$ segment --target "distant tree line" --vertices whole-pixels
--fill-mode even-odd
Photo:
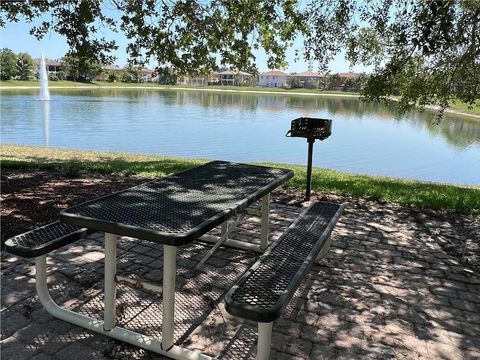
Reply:
[[[34,77],[34,74],[36,69],[36,65],[34,61],[31,56],[27,53],[21,53],[15,54],[11,49],[3,48],[0,52],[0,80],[9,80],[15,78],[22,80],[28,80]]]
[[[114,70],[103,67],[99,61],[81,61],[76,57],[68,54],[59,60],[61,64],[61,70],[56,72],[49,72],[49,80],[53,81],[64,80],[83,82],[90,82],[94,80],[100,80],[112,82],[139,83],[144,81],[141,67],[128,64],[123,70],[119,68]],[[0,80],[7,80],[15,79],[22,80],[30,80],[39,78],[38,66],[32,57],[27,53],[20,53],[16,54],[10,49],[4,48],[0,50]],[[156,81],[162,84],[169,84],[174,83],[175,78],[171,72],[156,74]]]
[[[365,86],[368,80],[368,74],[362,73],[354,77],[344,79],[338,74],[327,74],[317,79],[319,80],[302,81],[296,76],[289,76],[287,79],[287,86],[292,89],[299,88],[313,89],[330,90],[339,90],[351,92],[358,92],[362,90]]]

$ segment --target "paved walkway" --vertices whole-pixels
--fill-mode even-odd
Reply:
[[[431,235],[431,227],[455,234],[451,224],[439,223],[428,217],[413,217],[408,209],[390,205],[347,204],[346,210],[333,234],[333,246],[327,257],[312,268],[283,316],[274,326],[272,359],[419,359],[480,359],[480,277],[443,251]],[[2,261],[1,359],[82,359],[159,359],[159,356],[90,332],[51,317],[42,308],[35,293],[33,262],[3,254]],[[179,250],[178,272],[179,306],[176,312],[175,338],[185,346],[226,359],[252,359],[255,349],[256,332],[255,325],[232,317],[223,310],[222,294],[255,259],[255,254],[239,250],[223,249],[210,259],[202,272],[193,270],[208,245],[197,243]],[[102,288],[103,254],[101,234],[95,234],[87,239],[56,251],[49,257],[51,294],[58,303],[92,316],[102,317]],[[118,291],[119,304],[117,310],[119,322],[130,328],[160,335],[161,309],[157,295],[120,283]],[[119,244],[118,275],[161,283],[162,251],[153,243],[123,238]],[[272,238],[277,238],[302,210],[291,206],[272,204]],[[250,216],[232,237],[247,241],[259,242],[258,219]],[[478,222],[471,233],[472,240],[478,240]]]

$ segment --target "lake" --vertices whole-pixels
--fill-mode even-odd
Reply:
[[[5,143],[93,150],[101,150],[226,160],[242,162],[272,162],[296,164],[306,164],[307,139],[284,137],[292,119],[303,116],[333,119],[332,135],[324,141],[317,141],[314,146],[314,166],[364,174],[377,175],[461,184],[480,184],[480,121],[447,114],[439,125],[433,124],[433,113],[416,111],[400,116],[391,108],[381,104],[365,103],[354,98],[247,94],[221,92],[121,89],[79,89],[65,90],[51,89],[51,102],[38,101],[38,90],[1,90],[1,142]]]

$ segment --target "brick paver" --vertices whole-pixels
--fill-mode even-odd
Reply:
[[[370,203],[347,202],[345,212],[333,234],[333,245],[327,257],[312,268],[281,318],[274,325],[272,359],[387,359],[480,359],[480,275],[461,264],[442,249],[437,237],[432,236],[432,228],[438,228],[444,240],[457,235],[456,225],[438,221],[429,215],[420,217],[400,206]],[[175,339],[186,347],[227,359],[253,359],[256,336],[255,324],[232,317],[223,309],[222,294],[255,259],[255,253],[223,248],[212,257],[201,272],[195,272],[194,267],[210,244],[195,243],[180,250],[177,273],[178,300],[180,304],[176,311]],[[159,356],[88,331],[53,318],[42,309],[35,292],[33,262],[3,253],[2,258],[1,329],[1,359],[155,359]],[[49,284],[53,299],[64,306],[95,317],[102,317],[103,238],[101,234],[93,234],[89,238],[53,252],[48,259],[50,273]],[[117,314],[120,323],[129,328],[142,329],[150,334],[160,335],[161,311],[159,296],[121,283],[118,288]],[[162,249],[153,243],[125,238],[119,242],[118,274],[161,284]],[[273,204],[271,211],[272,239],[276,239],[302,210],[292,206]],[[231,237],[248,241],[259,242],[258,218],[249,217]],[[479,227],[477,222],[470,231],[470,242],[478,242]]]

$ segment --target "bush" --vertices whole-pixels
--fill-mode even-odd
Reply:
[[[118,81],[119,76],[118,76],[117,72],[114,71],[110,71],[108,74],[107,80],[110,82],[114,82]]]
[[[57,75],[58,74],[53,73],[49,73],[48,75],[49,81],[58,81],[59,79]]]

